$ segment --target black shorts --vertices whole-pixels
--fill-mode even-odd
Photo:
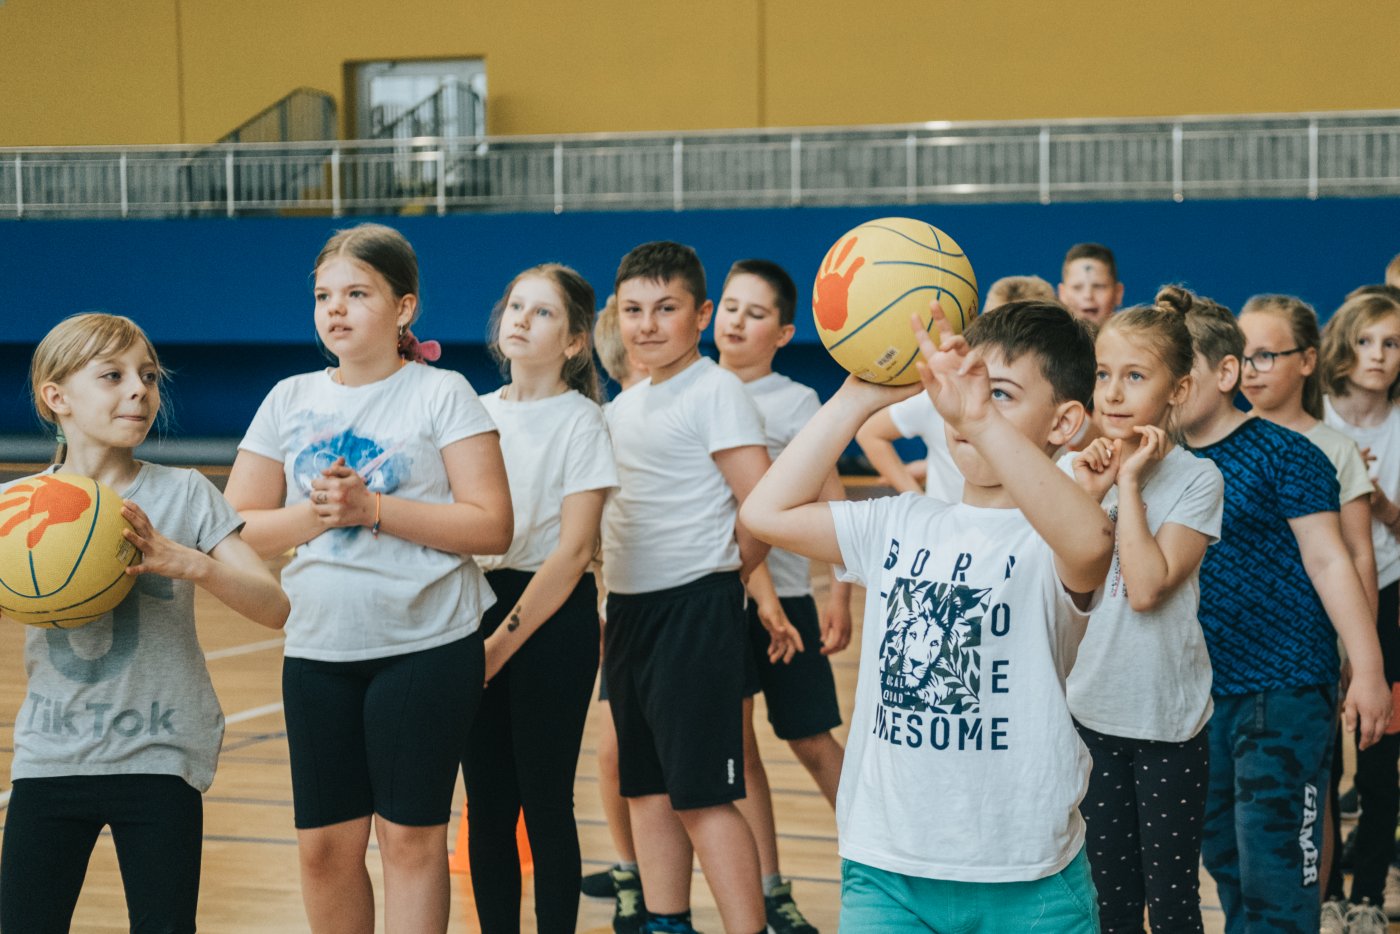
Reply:
[[[318,828],[375,814],[403,826],[431,826],[448,823],[458,769],[484,685],[484,651],[480,632],[446,645],[401,655],[355,662],[329,662],[298,658],[284,658],[283,694],[292,776],[295,826],[299,829]]]
[[[620,790],[624,798],[668,793],[673,809],[695,809],[727,803],[744,798],[742,716],[744,656],[747,652],[742,586],[736,572],[721,572],[674,588],[636,595],[608,594],[604,658],[613,720],[618,734]]]
[[[831,665],[827,656],[821,654],[821,630],[816,604],[811,596],[779,599],[785,613],[801,637],[805,650],[795,654],[789,663],[773,663],[768,660],[769,634],[759,620],[756,605],[751,601],[748,610],[748,627],[753,664],[759,684],[765,696],[769,722],[778,738],[789,741],[815,736],[835,728],[842,723]]]

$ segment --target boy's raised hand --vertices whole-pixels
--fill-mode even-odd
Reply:
[[[991,390],[987,367],[980,353],[969,346],[964,337],[955,334],[939,303],[935,299],[930,306],[931,315],[939,336],[938,344],[934,343],[917,315],[911,316],[911,326],[924,359],[916,363],[921,380],[939,413],[947,423],[957,429],[984,419],[992,411]]]

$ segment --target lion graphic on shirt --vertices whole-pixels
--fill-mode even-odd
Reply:
[[[886,630],[881,645],[881,690],[885,703],[905,709],[948,714],[975,712],[979,706],[981,625],[989,589],[900,578],[896,580],[887,598]]]

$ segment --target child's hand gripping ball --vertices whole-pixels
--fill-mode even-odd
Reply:
[[[91,622],[117,606],[135,583],[125,570],[141,555],[122,533],[131,526],[122,515],[122,499],[113,490],[89,478],[67,472],[33,477],[0,493],[0,614],[25,624],[69,629]]]
[[[976,280],[970,263],[954,239],[926,222],[905,218],[883,218],[864,223],[839,238],[825,256],[814,284],[813,311],[820,339],[833,358],[849,372],[868,382],[890,385],[906,385],[920,381],[914,363],[920,353],[908,326],[911,314],[919,314],[927,332],[934,333],[929,303],[939,301],[955,334],[961,334],[979,310]]]

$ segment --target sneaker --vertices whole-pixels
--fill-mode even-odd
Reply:
[[[1389,927],[1387,916],[1379,907],[1372,905],[1368,899],[1363,899],[1361,903],[1352,905],[1345,916],[1346,930],[1347,934],[1387,934]]]
[[[790,881],[786,881],[774,887],[772,894],[765,896],[765,913],[770,934],[817,934],[817,929],[808,922],[797,907],[792,896],[792,885]]]
[[[1320,934],[1347,934],[1345,914],[1346,910],[1346,902],[1340,899],[1327,899],[1321,908]]]
[[[580,883],[580,890],[583,895],[590,898],[611,900],[615,897],[615,892],[611,872],[614,867],[583,876]]]
[[[1395,917],[1400,918],[1400,870],[1393,866],[1388,869],[1383,898],[1383,909],[1389,917]]]
[[[641,934],[646,928],[646,913],[640,879],[638,873],[615,866],[608,871],[613,889],[615,900],[615,911],[613,921],[613,929],[616,934]]]
[[[1341,819],[1351,820],[1358,819],[1360,812],[1358,791],[1354,786],[1339,797],[1339,815]]]

